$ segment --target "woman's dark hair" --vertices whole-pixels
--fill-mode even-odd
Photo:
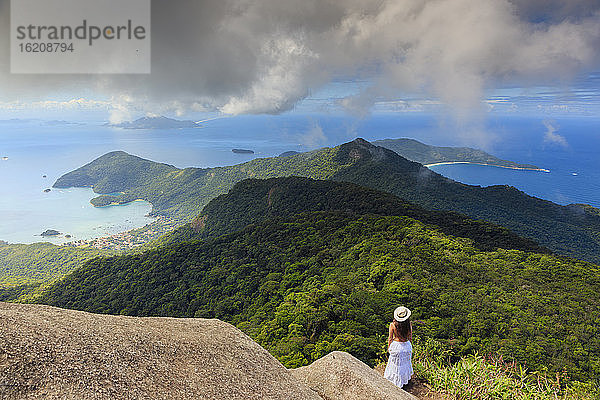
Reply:
[[[411,324],[409,320],[408,319],[406,320],[401,322],[396,320],[394,320],[394,336],[402,341],[407,341],[411,332]]]

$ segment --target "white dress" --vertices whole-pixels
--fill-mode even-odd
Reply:
[[[412,345],[410,341],[400,342],[393,340],[388,349],[389,355],[388,362],[384,373],[384,377],[389,380],[397,386],[401,387],[408,383],[413,373],[412,362]]]

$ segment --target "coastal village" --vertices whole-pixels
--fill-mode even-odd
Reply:
[[[85,239],[77,240],[65,243],[64,246],[80,248],[85,248],[90,247],[98,249],[121,250],[127,250],[147,243],[175,229],[185,222],[178,219],[162,216],[158,216],[155,221],[143,227],[127,231],[122,232],[109,236],[90,239]]]

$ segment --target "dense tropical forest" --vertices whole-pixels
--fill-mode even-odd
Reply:
[[[14,244],[0,243],[0,293],[20,293],[13,288],[18,286],[25,292],[33,287],[50,282],[59,278],[81,265],[86,261],[95,257],[116,254],[116,252],[95,249],[91,248],[79,249],[63,246],[57,246],[47,243],[23,244]]]
[[[153,246],[170,244],[197,239],[204,239],[238,231],[247,226],[275,216],[290,216],[307,211],[326,211],[341,210],[358,214],[371,214],[395,216],[407,216],[432,225],[446,234],[474,239],[474,245],[483,250],[489,250],[497,248],[516,249],[541,253],[550,252],[531,240],[522,238],[505,228],[482,221],[477,221],[456,213],[444,211],[430,211],[405,201],[391,194],[359,186],[351,183],[320,180],[298,177],[287,178],[249,179],[237,183],[228,193],[211,200],[195,220],[164,236],[159,240],[149,244]]]
[[[534,370],[548,369],[551,373],[566,370],[572,379],[599,379],[600,327],[600,272],[598,267],[588,263],[553,255],[498,248],[486,251],[478,249],[472,239],[449,236],[432,226],[408,217],[358,214],[344,211],[304,213],[289,217],[274,217],[249,226],[238,232],[205,241],[192,241],[151,250],[142,254],[94,259],[49,288],[37,301],[53,305],[95,312],[145,316],[215,317],[235,324],[253,337],[289,367],[304,365],[333,350],[346,350],[372,365],[385,357],[385,332],[396,304],[405,304],[414,311],[414,333],[422,338],[437,338],[455,357],[476,352],[501,354]]]
[[[153,203],[153,213],[192,220],[212,198],[225,193],[237,182],[249,178],[268,178],[295,175],[314,178],[349,182],[391,193],[427,209],[453,211],[504,226],[558,253],[598,263],[600,259],[600,215],[595,209],[578,205],[564,206],[529,196],[513,187],[505,186],[478,187],[461,184],[437,174],[417,163],[409,161],[390,150],[375,146],[361,139],[333,148],[327,148],[285,157],[258,159],[234,166],[204,169],[193,168],[179,169],[164,164],[154,163],[120,152],[109,153],[83,167],[60,178],[56,183],[56,187],[81,186],[93,186],[96,192],[109,194],[124,192],[115,196],[104,195],[92,200],[98,205],[129,201],[141,198]]]

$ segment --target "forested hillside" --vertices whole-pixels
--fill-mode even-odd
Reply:
[[[154,214],[163,214],[192,220],[212,198],[225,193],[237,182],[249,178],[268,178],[295,175],[314,178],[349,182],[391,193],[427,209],[454,211],[504,226],[521,235],[532,239],[556,252],[597,263],[600,263],[600,216],[595,209],[581,206],[564,206],[529,196],[513,187],[503,186],[480,187],[461,184],[437,174],[417,163],[409,161],[390,150],[375,146],[361,139],[333,148],[327,148],[285,157],[259,159],[233,166],[207,169],[189,168],[181,170],[162,164],[148,162],[122,152],[112,153],[58,179],[56,186],[92,186],[99,193],[125,192],[116,196],[102,196],[93,200],[96,205],[130,201],[141,197],[154,205]]]
[[[204,239],[238,231],[248,225],[260,222],[274,216],[289,216],[308,211],[344,211],[359,214],[372,214],[394,216],[407,216],[432,225],[446,234],[474,239],[474,245],[483,250],[492,250],[497,248],[512,249],[545,253],[549,251],[530,240],[522,238],[505,228],[482,221],[476,221],[456,213],[444,211],[430,211],[405,201],[389,193],[378,191],[346,182],[325,181],[299,177],[250,179],[239,182],[226,194],[218,196],[207,204],[200,215],[193,221],[164,236],[152,245],[163,245],[198,239]]]
[[[513,161],[504,160],[494,156],[481,150],[467,147],[444,147],[428,145],[413,139],[404,138],[398,139],[387,139],[374,141],[373,144],[379,146],[389,149],[410,160],[424,164],[428,164],[444,162],[468,162],[486,164],[512,168],[539,169],[539,167],[529,164],[519,164]]]
[[[22,289],[30,289],[34,286],[52,281],[66,274],[90,259],[98,256],[115,254],[115,252],[93,249],[80,249],[63,246],[58,246],[48,243],[37,243],[33,244],[0,244],[0,300],[3,296],[10,297],[9,293],[21,293],[13,288],[20,285]]]
[[[289,217],[269,219],[239,232],[206,241],[189,242],[156,249],[142,254],[92,260],[51,287],[38,301],[48,304],[95,312],[144,316],[148,315],[214,317],[236,324],[288,366],[304,365],[333,350],[346,350],[372,365],[385,354],[385,337],[392,310],[400,303],[413,309],[415,334],[422,338],[435,338],[443,342],[451,353],[457,355],[496,352],[533,370],[547,369],[552,373],[566,370],[571,378],[587,380],[600,378],[600,297],[600,272],[597,266],[563,257],[512,250],[481,251],[468,239],[449,236],[432,227],[408,217],[361,215],[343,212],[312,212]]]

